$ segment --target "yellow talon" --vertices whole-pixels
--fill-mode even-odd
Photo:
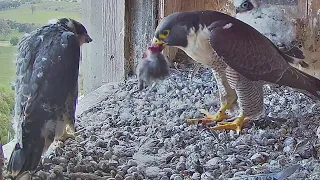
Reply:
[[[248,121],[248,119],[243,115],[241,115],[232,122],[218,122],[218,125],[210,128],[213,130],[233,130],[237,132],[239,134],[241,132],[243,124],[247,123]]]
[[[225,119],[227,119],[230,117],[225,113],[226,109],[222,108],[214,115],[210,114],[209,112],[203,109],[200,109],[199,111],[204,114],[205,114],[206,117],[205,118],[209,119],[213,119],[215,121],[221,121]]]
[[[64,129],[62,135],[58,138],[57,139],[61,141],[64,141],[69,138],[75,138],[76,134],[75,136],[75,131],[73,127],[70,127],[70,125],[67,125]]]
[[[214,115],[213,115],[207,111],[203,109],[199,109],[199,111],[204,114],[205,114],[205,117],[197,119],[188,119],[187,122],[189,124],[194,124],[201,123],[203,125],[207,124],[214,121],[221,121],[225,119],[229,119],[230,117],[224,112],[229,108],[227,107],[229,106],[225,105],[220,108],[220,110]]]

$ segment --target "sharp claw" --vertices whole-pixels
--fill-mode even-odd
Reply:
[[[218,125],[210,128],[212,130],[233,130],[237,132],[239,134],[241,132],[243,124],[247,123],[248,121],[248,119],[243,117],[239,117],[232,122],[218,122]]]
[[[190,124],[200,124],[204,125],[214,122],[212,121],[216,121],[211,119],[205,118],[201,118],[199,119],[187,119],[187,123]]]
[[[187,123],[190,124],[196,124],[201,120],[199,119],[187,119]]]
[[[73,139],[78,135],[80,135],[78,134],[84,130],[85,129],[80,130],[76,132],[75,133],[74,128],[67,127],[64,131],[63,134],[56,140],[64,141],[68,139],[69,138]]]
[[[206,110],[204,109],[199,109],[199,111],[205,115],[205,117],[197,119],[188,119],[187,122],[189,124],[196,124],[201,123],[199,124],[205,125],[215,121],[221,121],[225,119],[229,119],[230,117],[226,114],[224,113],[226,112],[219,110],[221,111],[219,111],[214,115],[213,115]]]
[[[229,119],[230,118],[224,111],[220,110],[214,115],[211,114],[211,113],[204,109],[199,109],[200,112],[206,115],[205,116],[203,119],[214,121],[221,121],[225,119]]]
[[[227,123],[231,123],[229,122],[218,122],[219,127],[227,125]]]
[[[63,141],[64,141],[68,139],[68,138],[72,138],[71,139],[75,138],[75,134],[74,133],[70,134],[71,133],[67,133],[63,135],[59,138],[56,140]]]

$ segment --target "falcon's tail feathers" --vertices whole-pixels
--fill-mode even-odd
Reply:
[[[309,66],[309,64],[304,61],[300,61],[297,63],[299,63],[301,67],[306,68],[310,67]]]
[[[283,74],[281,78],[282,79],[279,79],[277,83],[280,85],[284,85],[289,86],[293,88],[297,88],[298,89],[307,91],[319,99],[320,99],[320,80],[315,77],[301,71],[293,67],[289,67]]]
[[[292,64],[300,64],[300,66],[304,68],[308,68],[309,66],[310,65],[303,60],[305,58],[303,57],[304,58],[299,58],[292,56],[288,55],[290,54],[285,54],[281,52],[282,55],[284,59],[288,62]]]
[[[298,59],[305,59],[304,53],[297,47],[295,46],[288,50],[284,50],[285,52],[285,54]]]
[[[44,145],[44,139],[42,138],[36,139],[38,140],[33,139],[29,141],[24,142],[25,146],[21,148],[19,144],[17,143],[12,153],[7,167],[8,175],[14,180],[22,180],[25,178],[25,174],[28,173],[33,173],[36,169],[39,163],[42,153]]]

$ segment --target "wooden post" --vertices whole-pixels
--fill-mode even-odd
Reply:
[[[296,18],[297,32],[297,39],[302,42],[302,49],[306,58],[305,61],[309,64],[309,68],[303,68],[298,65],[292,65],[295,67],[305,72],[318,78],[320,78],[320,44],[319,42],[320,36],[318,33],[320,30],[320,22],[319,15],[317,15],[318,10],[320,6],[319,0],[312,0],[314,1],[306,0],[299,0],[297,8],[296,14],[289,14],[290,17],[294,16]]]
[[[125,38],[125,0],[86,0],[82,2],[83,4],[84,14],[83,21],[93,39],[93,43],[85,44],[83,47],[82,60],[83,58],[82,69],[84,80],[83,86],[84,88],[84,95],[96,89],[105,83],[112,82],[116,82],[124,79],[126,72],[125,61],[126,63],[124,42]]]
[[[102,29],[103,51],[104,62],[103,67],[103,83],[114,82],[119,81],[124,79],[127,71],[129,70],[125,66],[126,62],[125,55],[125,41],[124,43],[125,37],[125,0],[104,0],[102,7]]]
[[[184,0],[159,0],[159,21],[160,21],[166,16],[174,12],[178,12],[181,10],[182,6],[182,1]],[[166,54],[168,58],[168,60],[173,61],[178,51],[178,48],[172,47],[166,47],[164,50],[164,54]]]
[[[158,0],[85,0],[83,2],[84,14],[83,21],[87,28],[89,33],[93,37],[93,42],[88,44],[84,45],[82,54],[83,62],[81,67],[84,80],[83,84],[84,90],[84,95],[96,89],[105,83],[121,81],[134,70],[134,64],[138,58],[141,58],[143,51],[146,50],[147,45],[150,41],[156,27],[157,5]]]
[[[94,42],[87,44],[83,45],[82,50],[82,61],[81,68],[83,75],[83,85],[84,95],[94,90],[102,85],[103,75],[103,70],[104,62],[103,51],[104,51],[102,43],[102,11],[103,0],[86,0],[82,1],[83,9],[84,10],[83,17],[83,22],[86,27],[88,32],[92,38]]]
[[[147,47],[150,43],[154,34],[157,24],[158,0],[126,0],[125,25],[126,23],[125,30],[125,56],[126,62],[125,67],[127,67],[129,73],[135,73],[130,71],[134,71],[137,64],[138,59],[142,57],[143,52],[145,51]]]

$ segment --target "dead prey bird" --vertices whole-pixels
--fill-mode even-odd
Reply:
[[[169,75],[169,69],[168,65],[167,58],[161,53],[162,49],[161,47],[154,45],[156,46],[149,46],[146,51],[143,55],[141,59],[139,60],[137,68],[136,73],[137,74],[139,83],[138,84],[138,90],[140,90],[144,89],[146,85],[150,85],[151,83],[156,81],[158,80],[162,80]]]

